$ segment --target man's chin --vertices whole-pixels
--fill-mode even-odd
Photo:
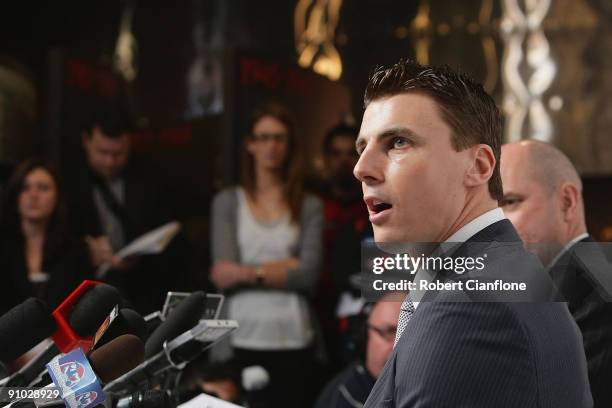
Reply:
[[[378,226],[373,226],[374,235],[374,239],[376,243],[403,244],[409,244],[429,242],[433,242],[430,238],[426,238],[427,234],[423,232],[417,234],[413,233],[407,233],[406,228],[395,227],[395,228],[385,225],[384,227]]]
[[[400,234],[387,226],[383,227],[373,226],[374,238],[375,242],[382,243],[389,243],[406,242],[406,239]]]

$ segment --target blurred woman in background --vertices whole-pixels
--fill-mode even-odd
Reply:
[[[18,166],[10,180],[4,196],[0,249],[0,272],[5,283],[0,298],[0,314],[29,297],[35,296],[45,301],[51,309],[57,307],[65,297],[85,279],[91,277],[92,267],[84,241],[75,239],[72,235],[68,224],[66,208],[61,194],[58,176],[54,168],[44,161],[35,159],[27,161]]]
[[[240,326],[230,340],[239,366],[261,365],[269,372],[270,378],[265,407],[310,406],[315,392],[311,389],[314,370],[314,331],[313,318],[307,297],[317,282],[321,260],[323,215],[321,202],[314,196],[303,192],[302,159],[291,114],[281,105],[270,103],[262,106],[253,113],[243,147],[241,185],[222,190],[214,199],[212,209],[212,249],[213,263],[211,279],[219,289],[228,292],[228,318],[237,320]]]

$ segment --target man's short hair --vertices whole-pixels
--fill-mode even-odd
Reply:
[[[410,92],[425,94],[435,100],[443,118],[452,131],[452,143],[455,150],[459,151],[477,144],[486,144],[492,148],[496,162],[489,184],[489,192],[494,199],[500,200],[504,197],[500,172],[501,136],[501,115],[494,101],[479,84],[465,74],[453,71],[447,66],[438,67],[421,65],[411,60],[402,60],[389,67],[377,67],[371,75],[364,96],[364,109],[374,100]]]
[[[86,128],[90,138],[94,128],[98,128],[103,132],[106,137],[116,139],[127,133],[131,133],[134,129],[132,118],[128,111],[121,107],[109,106],[102,106],[98,105],[90,113]]]
[[[333,140],[337,137],[350,137],[355,141],[358,136],[359,130],[355,127],[343,123],[335,126],[326,132],[323,141],[323,153],[327,154],[330,152]]]

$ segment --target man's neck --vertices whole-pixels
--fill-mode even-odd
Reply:
[[[567,231],[563,245],[566,246],[570,245],[576,238],[582,235],[587,234],[587,230],[586,225],[583,221],[582,223],[578,223],[575,225],[569,227]]]
[[[456,220],[447,230],[438,242],[444,242],[450,237],[466,225],[478,217],[498,207],[497,201],[490,198],[486,200],[470,201],[469,200]]]

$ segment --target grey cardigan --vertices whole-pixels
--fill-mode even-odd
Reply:
[[[322,249],[323,205],[318,198],[310,194],[305,194],[302,207],[300,219],[298,244],[294,255],[299,259],[299,266],[289,270],[285,289],[308,292],[314,288],[317,282],[322,260]],[[213,262],[222,260],[240,263],[237,234],[238,230],[237,221],[238,198],[237,193],[237,187],[229,187],[217,193],[213,200],[211,217],[212,223],[211,234],[212,256]]]

